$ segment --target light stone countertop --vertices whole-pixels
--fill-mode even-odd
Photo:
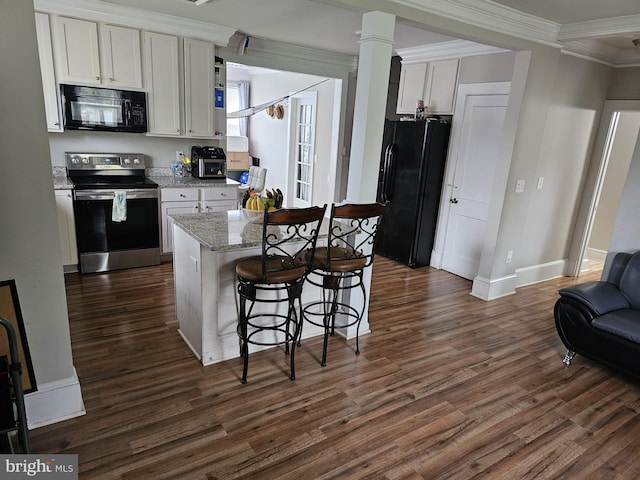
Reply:
[[[189,176],[181,178],[177,178],[167,175],[155,175],[147,175],[149,179],[157,183],[160,188],[200,188],[213,187],[221,185],[230,186],[239,186],[240,182],[234,180],[229,178],[225,179],[200,179]],[[74,185],[72,181],[67,176],[65,167],[53,167],[53,174],[54,190],[60,190],[73,189]],[[164,169],[155,169],[155,171],[161,171]]]
[[[239,186],[241,183],[229,178],[225,179],[199,179],[191,176],[187,176],[180,178],[175,178],[172,176],[160,176],[148,175],[148,178],[158,184],[160,188],[202,188],[220,186],[220,185],[227,186]]]
[[[253,223],[248,220],[242,210],[233,210],[226,212],[218,212],[169,215],[174,223],[199,242],[205,248],[214,251],[229,251],[243,248],[259,246],[262,244],[262,223]],[[327,220],[325,217],[320,228],[319,239],[327,236]]]
[[[54,190],[68,190],[73,189],[74,185],[73,184],[66,175],[54,175],[53,178],[54,186]]]
[[[226,212],[217,212],[169,215],[174,223],[195,239],[204,247],[213,251],[226,251],[262,245],[262,224],[249,222],[241,210],[233,210]]]

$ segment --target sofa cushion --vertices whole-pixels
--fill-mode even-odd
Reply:
[[[559,294],[564,297],[572,298],[581,302],[590,308],[597,316],[615,310],[626,309],[631,306],[625,297],[620,291],[617,286],[611,283],[602,281],[592,281],[560,289]]]
[[[640,252],[633,254],[630,259],[620,278],[619,287],[622,292],[629,302],[632,308],[636,309],[640,309]]]
[[[621,337],[636,343],[640,343],[640,311],[633,309],[621,309],[597,317],[592,321],[592,325],[598,329]]]

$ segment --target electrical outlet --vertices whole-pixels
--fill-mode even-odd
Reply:
[[[542,176],[538,178],[537,189],[540,190],[543,188],[544,180],[544,176],[543,178]]]
[[[184,155],[184,152],[182,151],[176,151],[176,162],[180,164],[182,164],[183,159]]]
[[[511,250],[510,249],[507,253],[506,258],[506,263],[510,263],[512,260],[513,255],[513,251]]]
[[[521,180],[517,180],[516,184],[515,193],[521,193],[524,191],[525,185],[525,180],[523,179],[519,179]]]

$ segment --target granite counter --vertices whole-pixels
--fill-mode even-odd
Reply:
[[[249,221],[242,210],[234,210],[226,212],[220,212],[188,214],[169,215],[175,225],[201,244],[202,248],[209,250],[221,252],[261,246],[262,236],[262,224]]]
[[[189,176],[181,177],[148,175],[148,178],[158,184],[160,188],[201,188],[221,186],[240,186],[239,182],[229,178],[225,179],[201,179]]]

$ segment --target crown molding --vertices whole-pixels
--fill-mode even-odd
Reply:
[[[617,17],[562,25],[558,34],[558,40],[564,42],[588,38],[594,38],[626,34],[640,33],[640,15],[628,15],[630,16]]]
[[[565,54],[592,61],[614,67],[618,63],[619,49],[592,40],[586,39],[587,40],[565,42],[561,52]]]
[[[358,57],[354,56],[269,40],[255,37],[251,37],[250,47],[246,55],[238,55],[233,45],[229,45],[224,53],[226,62],[243,63],[266,68],[278,70],[296,71],[300,73],[305,73],[322,76],[330,76],[336,78],[341,78],[357,71]],[[232,43],[237,40],[232,39]]]
[[[454,40],[450,41],[402,49],[397,49],[396,52],[402,59],[402,64],[408,64],[453,58],[507,52],[509,50],[464,40]]]
[[[129,7],[106,3],[98,0],[34,0],[34,10],[43,12],[68,16],[94,21],[101,22],[169,34],[210,41],[220,46],[226,46],[231,36],[235,33],[235,29],[205,22],[151,12]]]
[[[390,0],[394,3],[441,16],[453,20],[534,42],[560,48],[561,44],[557,40],[560,24],[536,17],[495,3],[488,0]]]
[[[616,68],[631,67],[635,67],[640,65],[640,53],[635,50],[629,49],[622,50],[596,41],[592,39],[586,39],[579,41],[566,42],[561,52],[571,55],[605,64]]]
[[[615,67],[627,67],[640,65],[640,53],[630,49],[618,49],[593,40],[602,37],[633,33],[640,33],[640,15],[634,15],[561,25],[541,18],[526,14],[488,0],[389,0],[395,3],[461,22],[485,28],[492,31],[561,49],[563,53],[594,61]]]

